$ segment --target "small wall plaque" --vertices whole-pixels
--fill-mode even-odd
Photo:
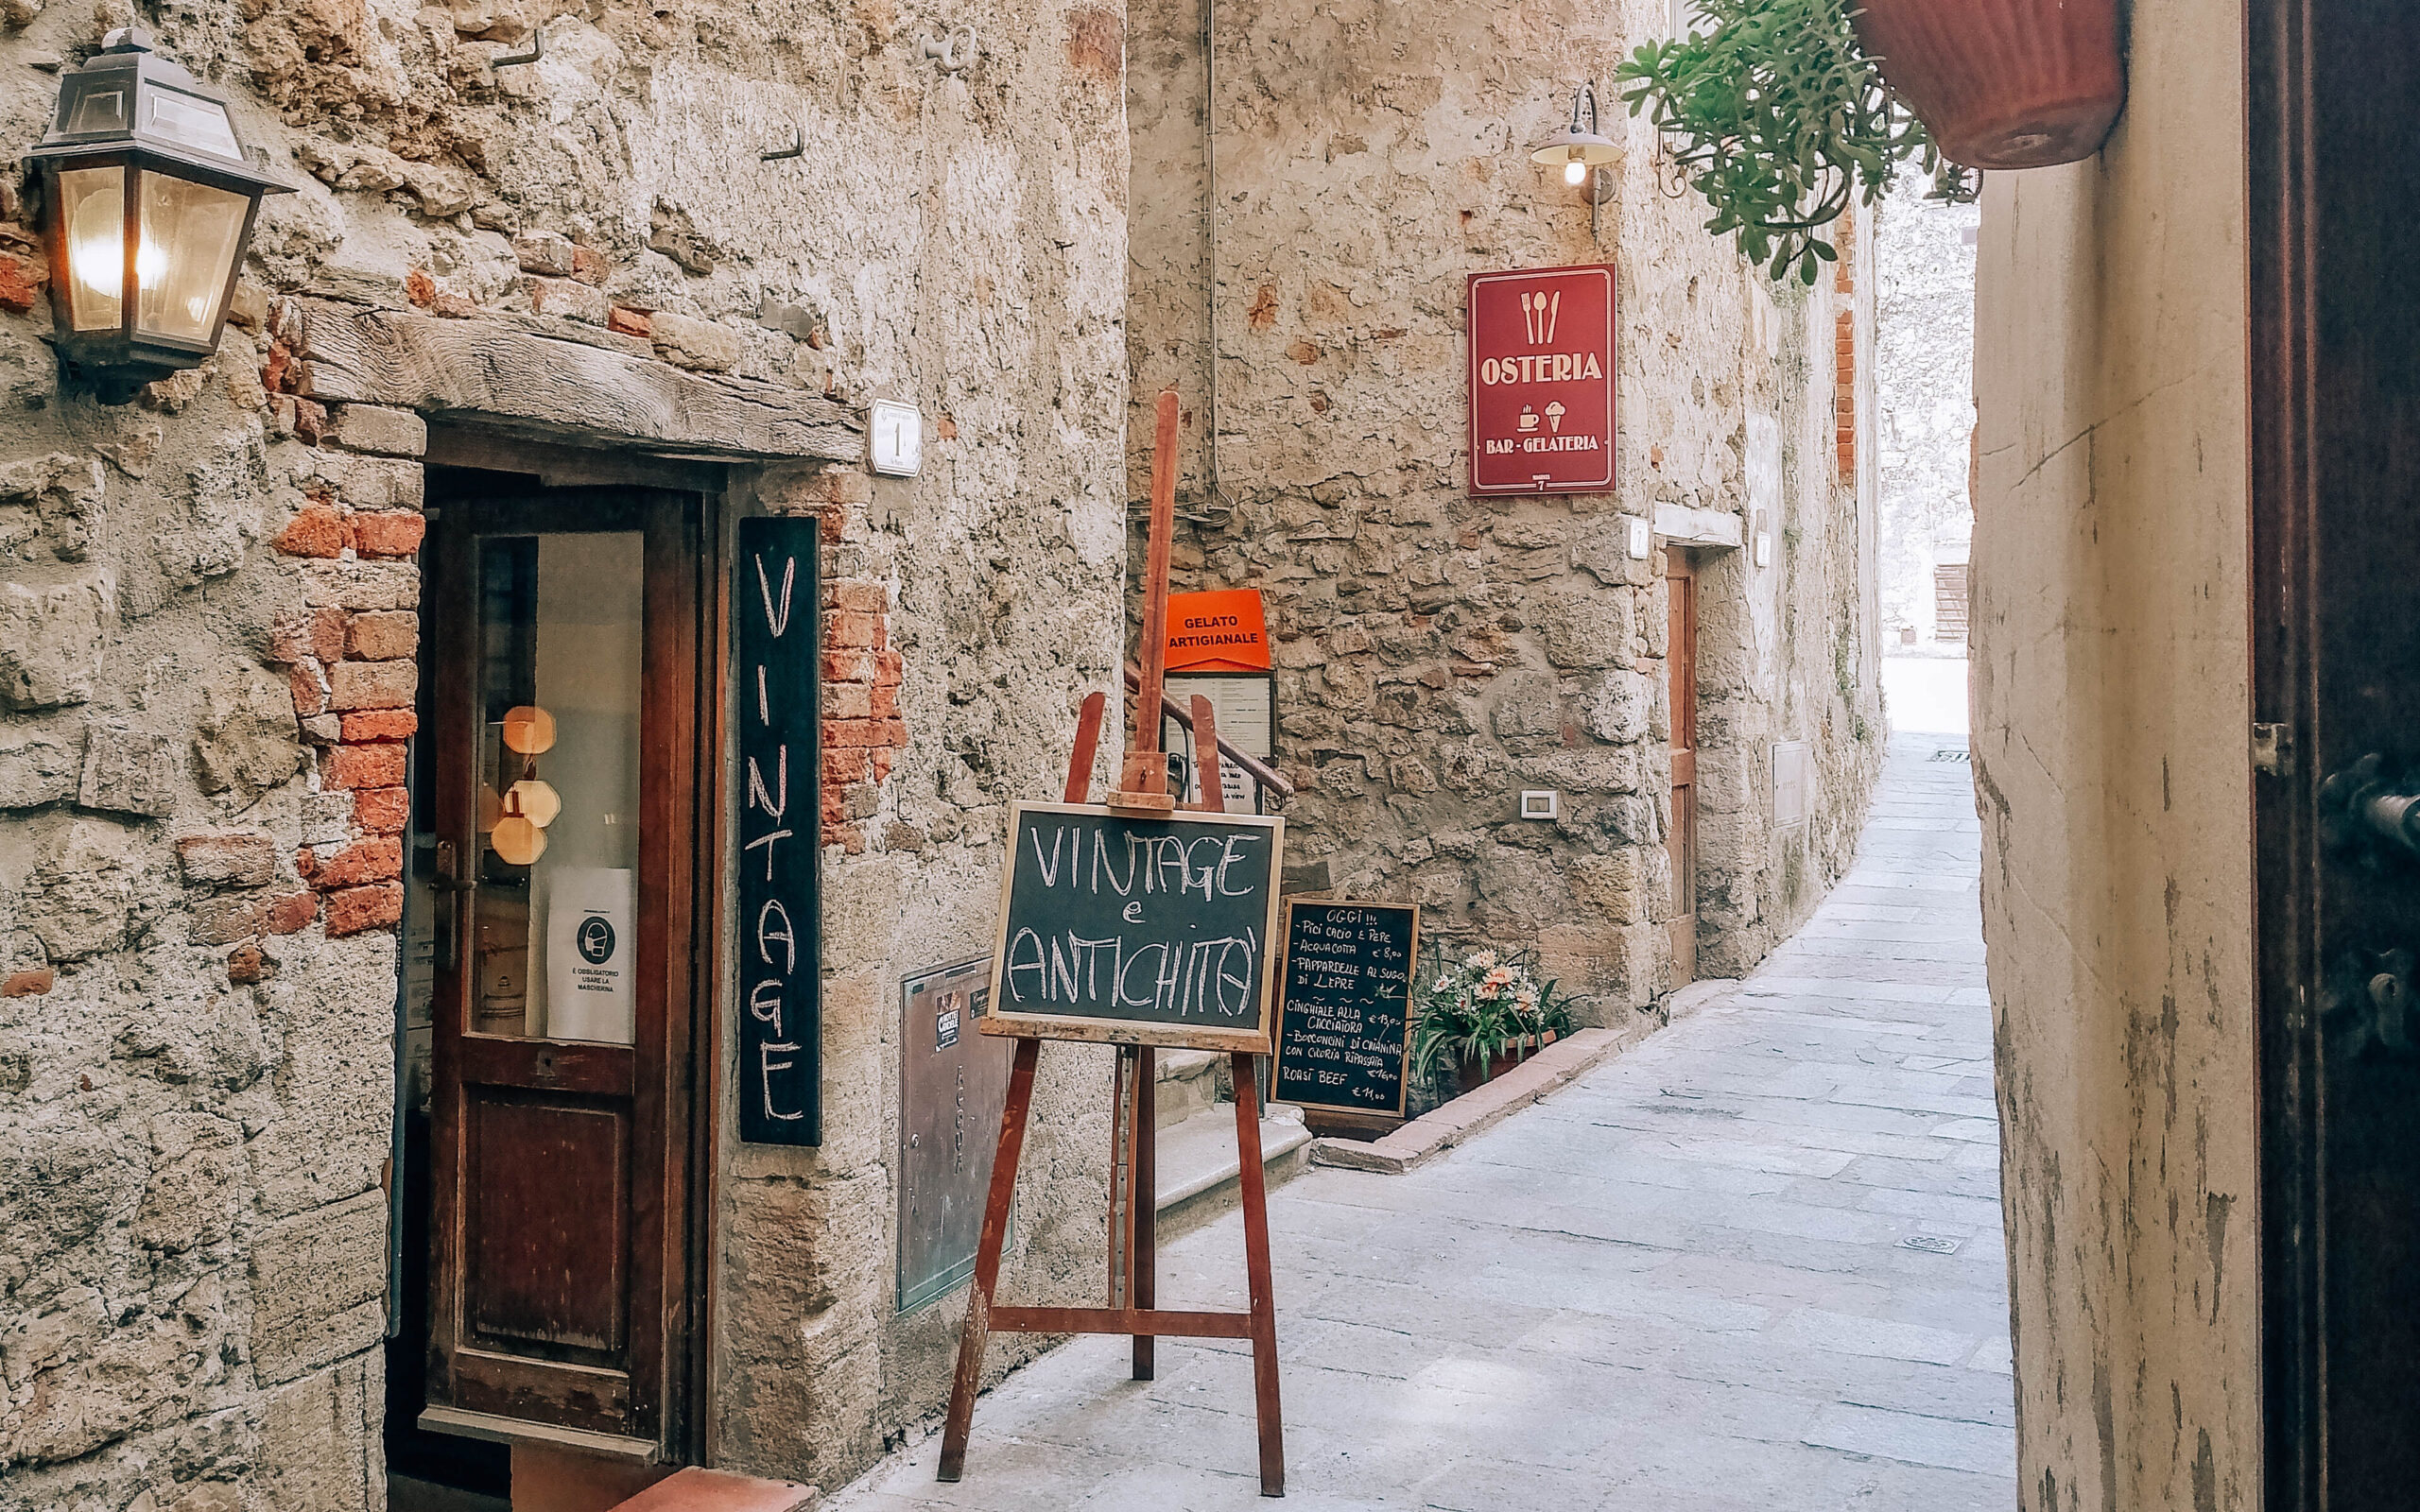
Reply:
[[[902,401],[877,400],[872,404],[869,421],[870,459],[873,472],[885,476],[915,477],[921,465],[921,412],[915,404]]]

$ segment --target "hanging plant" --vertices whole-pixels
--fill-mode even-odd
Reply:
[[[1944,162],[1925,126],[1903,107],[1862,45],[1842,0],[1703,0],[1703,26],[1687,37],[1644,43],[1616,70],[1632,114],[1649,113],[1684,181],[1703,194],[1715,212],[1705,226],[1712,234],[1735,233],[1741,253],[1777,281],[1792,276],[1810,285],[1838,253],[1824,232],[1857,200],[1873,205],[1891,185],[1901,164],[1912,161],[1936,179],[1935,198],[1972,198],[1973,176]]]

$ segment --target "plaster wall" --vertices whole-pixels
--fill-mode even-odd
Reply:
[[[1079,700],[1112,677],[1121,631],[1126,150],[1121,11],[1089,4],[465,5],[430,9],[396,0],[270,0],[147,13],[163,52],[233,93],[243,128],[302,191],[268,204],[217,359],[116,409],[58,383],[32,228],[15,193],[0,192],[0,593],[9,684],[0,723],[0,1508],[160,1512],[382,1506],[380,1435],[402,763],[418,678],[423,414],[518,406],[551,438],[615,452],[633,415],[671,413],[656,450],[751,451],[704,434],[717,415],[801,440],[734,456],[735,507],[811,511],[826,521],[825,1145],[819,1152],[736,1148],[725,1134],[717,1168],[713,1435],[721,1464],[833,1485],[942,1399],[955,1310],[892,1315],[900,974],[987,948],[1007,799],[1057,793]],[[1098,1276],[1110,1053],[1055,1048],[1045,1056],[1007,1287],[1027,1298],[1089,1296]],[[367,391],[340,369],[329,335],[383,310],[683,401],[565,414],[542,365],[501,364],[476,402]],[[0,138],[29,145],[45,128],[57,73],[132,17],[122,5],[14,6],[0,40]],[[923,476],[877,482],[859,470],[858,408],[874,394],[917,400],[927,417]],[[943,74],[916,45],[941,21],[977,28],[976,61]]]
[[[2146,0],[2133,8],[2129,107],[2098,162],[1986,179],[1977,313],[1978,455],[1973,761],[1985,837],[1982,908],[1995,1016],[2023,1498],[2029,1510],[2258,1505],[2256,1181],[2250,788],[2247,745],[2244,156],[2240,7],[2232,0]]]
[[[1302,792],[1286,805],[1293,886],[1424,903],[1424,930],[1443,939],[1533,948],[1588,1022],[1617,1022],[1669,988],[1668,742],[1662,550],[1631,558],[1626,524],[1669,506],[1715,512],[1770,536],[1770,566],[1737,549],[1702,553],[1700,952],[1707,975],[1741,971],[1806,913],[1845,862],[1881,747],[1858,493],[1835,460],[1836,318],[1857,314],[1855,286],[1775,290],[1702,229],[1703,203],[1658,192],[1651,131],[1626,115],[1610,87],[1615,60],[1668,21],[1665,5],[1214,5],[1216,94],[1204,76],[1202,8],[1179,0],[1133,7],[1131,342],[1134,404],[1173,385],[1184,404],[1176,585],[1258,588],[1267,604],[1278,679],[1279,760]],[[1617,269],[1617,489],[1593,496],[1471,499],[1465,490],[1463,286],[1469,272],[1602,262]],[[1601,125],[1626,150],[1598,212],[1526,150],[1568,119],[1573,85],[1593,76],[1603,89]],[[1796,738],[1812,746],[1808,824],[1784,832],[1772,823],[1772,747]],[[1130,421],[1130,500],[1148,497],[1150,425]],[[1564,817],[1550,825],[1516,817],[1521,789],[1559,790]],[[1216,193],[1205,180],[1204,100],[1216,129]]]

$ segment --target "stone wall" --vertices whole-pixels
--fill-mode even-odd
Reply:
[[[1986,178],[1977,311],[1975,779],[1984,830],[1982,913],[1995,1016],[2017,1400],[2019,1479],[2029,1509],[2247,1508],[2261,1504],[2258,1183],[2250,761],[2241,732],[2249,721],[2242,7],[2234,0],[2146,0],[2133,8],[2127,112],[2097,162]]]
[[[1668,765],[1661,553],[1629,557],[1626,521],[1681,507],[1729,519],[1732,541],[1766,534],[1769,566],[1739,548],[1702,553],[1701,969],[1736,973],[1805,916],[1847,859],[1882,740],[1864,559],[1871,517],[1836,461],[1834,343],[1839,318],[1871,330],[1855,289],[1776,290],[1701,230],[1703,203],[1659,193],[1651,133],[1606,91],[1601,120],[1627,150],[1598,213],[1526,150],[1568,119],[1574,85],[1597,78],[1665,16],[1662,4],[1217,6],[1216,195],[1207,183],[1201,8],[1158,0],[1132,9],[1133,279],[1130,345],[1136,406],[1172,384],[1184,399],[1177,586],[1260,588],[1270,610],[1284,767],[1303,791],[1286,806],[1296,884],[1348,895],[1421,901],[1431,934],[1535,947],[1591,1022],[1627,1015],[1669,987]],[[1599,496],[1472,499],[1465,490],[1462,300],[1468,272],[1603,261],[1618,270],[1618,489]],[[1784,833],[1772,823],[1772,747],[1796,738],[1813,745],[1808,823]],[[1521,788],[1559,789],[1564,816],[1551,825],[1516,817]],[[1148,493],[1150,425],[1130,420],[1130,500]],[[1217,215],[1216,300],[1208,301],[1211,227]]]
[[[1880,624],[1885,650],[1965,654],[1963,635],[1942,636],[1937,622],[1936,567],[1967,564],[1975,517],[1969,490],[1974,419],[1974,283],[1979,207],[1927,199],[1928,181],[1917,176],[1899,184],[1880,210],[1876,231],[1878,324],[1876,358],[1880,421]]]
[[[1057,793],[1078,701],[1112,676],[1120,625],[1125,156],[1119,11],[1092,5],[970,3],[946,14],[806,0],[768,7],[268,1],[149,13],[163,53],[234,93],[242,125],[302,191],[268,202],[229,332],[215,361],[113,408],[57,381],[36,245],[14,193],[0,200],[0,1507],[193,1512],[379,1506],[387,1197],[404,741],[413,732],[422,413],[585,444],[733,456],[735,508],[810,509],[827,519],[826,1146],[721,1150],[713,1438],[726,1464],[803,1478],[844,1478],[941,1398],[953,1310],[891,1315],[899,974],[986,947],[1006,799]],[[1026,1297],[1088,1294],[1098,1274],[1109,1055],[1060,1049],[1046,1056],[1009,1286]],[[121,5],[67,0],[9,9],[0,69],[0,131],[29,145],[46,127],[57,72],[131,18]],[[337,337],[368,321],[413,321],[489,352],[408,392],[364,387]],[[868,479],[847,415],[875,393],[919,401],[927,418],[925,475],[913,483]],[[556,390],[563,372],[675,396],[664,433],[631,438]],[[945,75],[916,45],[938,20],[977,28],[977,60]],[[726,435],[716,405],[782,423]],[[543,60],[497,67],[543,27]]]

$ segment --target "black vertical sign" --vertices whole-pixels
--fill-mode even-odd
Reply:
[[[820,926],[818,868],[821,814],[819,767],[820,680],[818,520],[754,518],[738,521],[733,607],[735,639],[733,722],[735,731],[738,1120],[742,1142],[809,1146],[821,1144]]]

